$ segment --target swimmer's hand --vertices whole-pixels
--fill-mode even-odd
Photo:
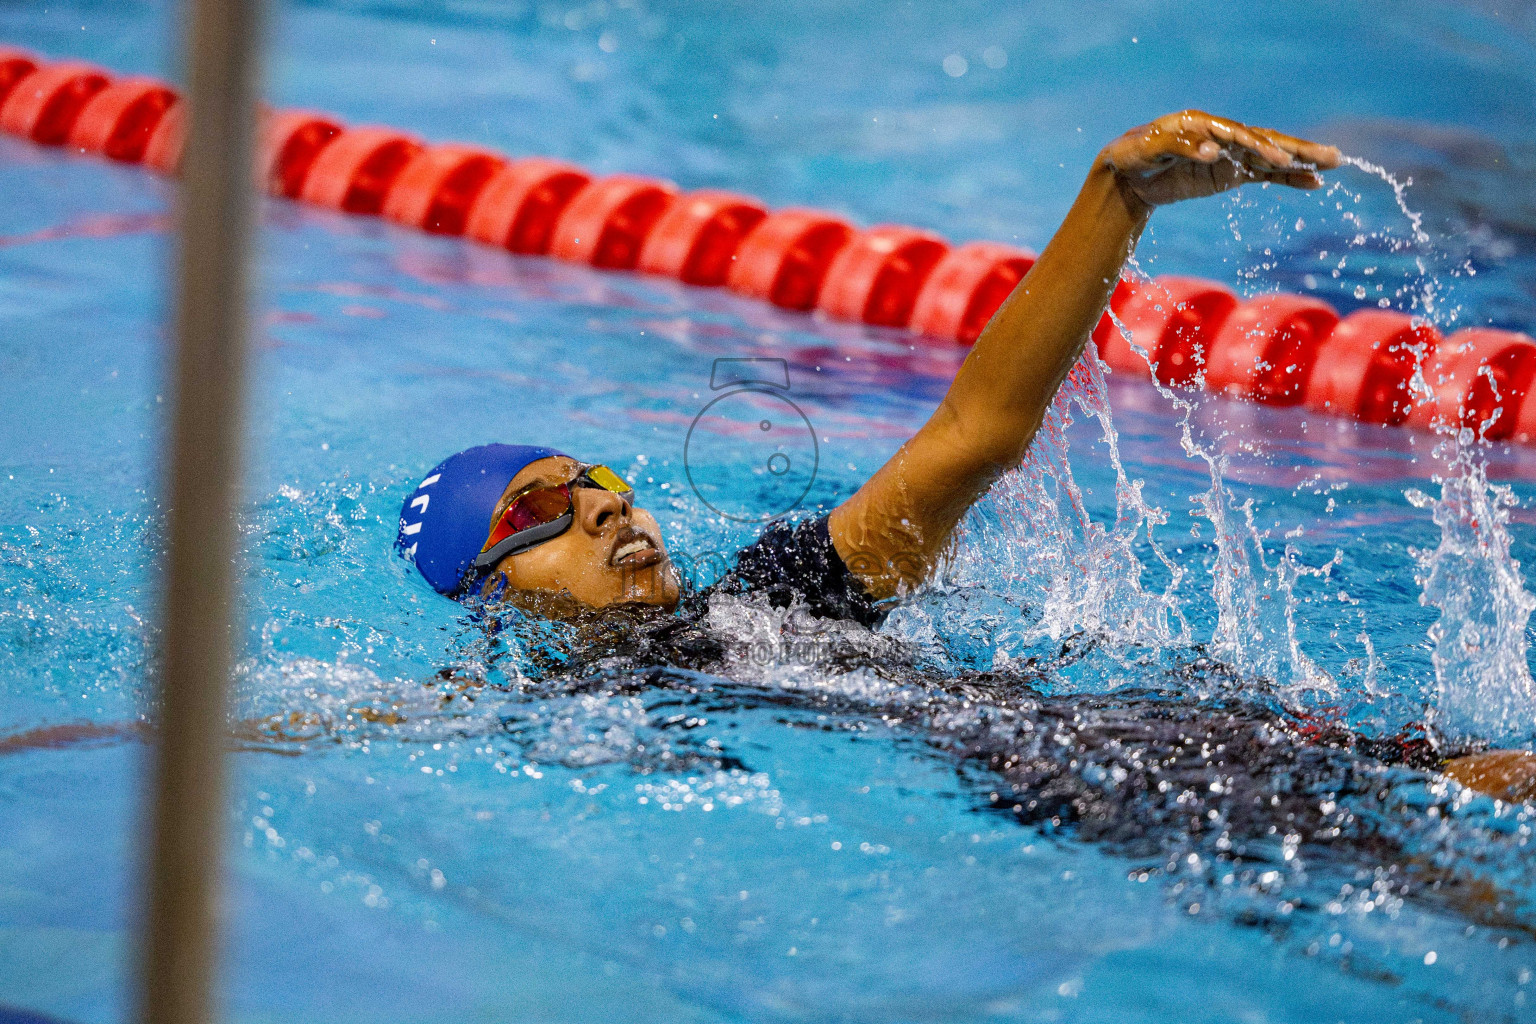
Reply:
[[[1318,171],[1336,168],[1340,162],[1339,149],[1194,110],[1168,114],[1124,134],[1100,151],[1099,163],[1113,170],[1124,189],[1148,207],[1217,194],[1250,181],[1268,181],[1303,189],[1317,188],[1323,183]]]

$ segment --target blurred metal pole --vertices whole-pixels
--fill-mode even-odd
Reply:
[[[158,759],[155,768],[150,900],[142,942],[141,1019],[148,1024],[206,1024],[212,1017],[211,992],[217,953],[220,865],[224,841],[223,768],[227,680],[231,662],[231,617],[235,554],[233,511],[241,477],[239,451],[243,425],[254,102],[261,0],[186,0],[190,17],[187,51],[189,134],[182,164],[172,436],[167,478],[169,559],[164,583]]]

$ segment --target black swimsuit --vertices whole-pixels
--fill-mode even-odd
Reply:
[[[786,607],[798,600],[806,604],[810,611],[819,617],[849,619],[871,627],[881,622],[886,614],[865,591],[861,582],[853,576],[831,542],[827,515],[795,524],[780,521],[772,524],[756,542],[741,552],[736,567],[708,590],[736,594],[762,592],[775,607]]]

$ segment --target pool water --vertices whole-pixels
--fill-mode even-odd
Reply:
[[[1536,728],[1527,646],[1536,454],[1171,392],[1081,364],[1028,463],[977,509],[942,580],[906,601],[875,637],[730,598],[712,605],[705,626],[728,641],[707,659],[662,670],[623,647],[606,663],[582,662],[583,631],[513,619],[499,632],[435,594],[390,550],[401,500],[443,454],[491,439],[539,441],[609,463],[630,476],[678,555],[705,567],[751,540],[762,525],[714,508],[780,510],[753,446],[711,448],[696,492],[683,456],[718,359],[782,359],[815,451],[803,512],[845,499],[932,410],[964,352],[646,278],[592,272],[279,202],[264,203],[247,479],[221,1002],[231,1021],[812,1021],[1425,1021],[1533,1019],[1530,813],[1350,752],[1312,753],[1279,733],[1299,722],[1336,723],[1380,741],[1430,730],[1450,744],[1531,745]],[[269,22],[269,99],[449,138],[833,209],[854,218],[1043,246],[1099,145],[1166,109],[1195,105],[1335,142],[1391,173],[1429,238],[1420,240],[1386,180],[1351,166],[1310,196],[1263,189],[1159,212],[1137,258],[1143,272],[1201,274],[1248,293],[1304,290],[1346,311],[1383,302],[1459,326],[1536,330],[1534,14],[1528,5],[1196,5],[841,4],[284,3]],[[146,173],[5,140],[0,160],[0,739],[79,722],[101,726],[94,739],[0,755],[0,1003],[75,1022],[131,1016],[146,751],[140,730],[154,676],[171,188]],[[1147,742],[1177,747],[1183,734],[1275,738],[1250,778],[1280,809],[1250,825],[1251,858],[1234,862],[1215,828],[1173,820],[1180,806],[1238,832],[1218,772],[1197,770],[1169,797],[1116,785],[1108,746],[1074,746],[1122,724],[1175,722]],[[0,39],[121,70],[176,75],[173,6],[53,4],[0,7]],[[1011,813],[1020,751],[1056,785],[1099,795],[1096,822]],[[1289,815],[1352,815],[1337,842],[1291,840]]]

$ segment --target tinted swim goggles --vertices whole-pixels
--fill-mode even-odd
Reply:
[[[591,487],[615,493],[628,503],[633,503],[633,488],[608,466],[578,463],[576,476],[566,484],[533,486],[516,495],[498,517],[482,553],[475,558],[473,567],[483,570],[493,567],[504,558],[564,533],[574,523],[574,500],[571,487]]]

